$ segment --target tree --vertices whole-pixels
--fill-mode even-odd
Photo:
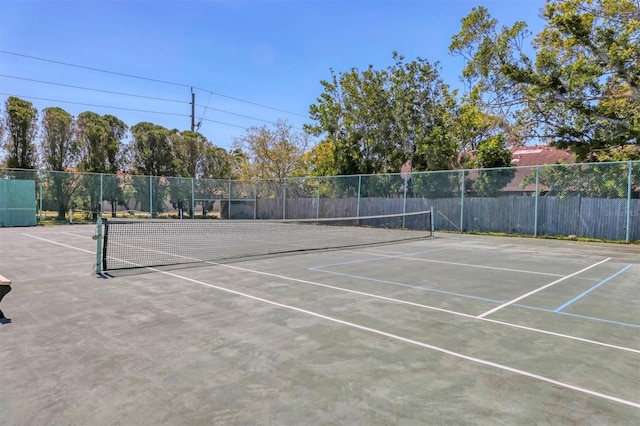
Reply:
[[[231,162],[230,155],[222,148],[212,145],[207,143],[202,161],[199,177],[206,179],[222,179],[231,177]]]
[[[396,62],[385,70],[376,70],[371,66],[362,72],[355,68],[337,75],[331,70],[332,81],[321,81],[324,92],[310,108],[310,114],[315,123],[306,126],[307,131],[316,136],[323,134],[335,144],[334,159],[338,174],[359,174],[399,172],[402,165],[411,160],[414,170],[434,170],[451,168],[456,160],[458,148],[449,133],[456,105],[454,96],[440,77],[436,66],[421,58],[406,64],[403,57],[394,51],[393,58]]]
[[[101,117],[107,129],[106,136],[106,151],[107,155],[106,170],[107,175],[103,177],[103,192],[102,199],[110,202],[112,218],[116,216],[116,207],[118,203],[124,205],[123,185],[118,174],[123,169],[125,161],[125,152],[123,141],[127,133],[128,127],[122,120],[112,115],[107,114]]]
[[[175,174],[180,177],[170,179],[170,196],[173,207],[179,210],[181,217],[185,206],[188,206],[190,216],[193,217],[193,212],[191,203],[192,191],[195,187],[192,183],[192,179],[202,176],[207,154],[207,148],[211,146],[210,142],[200,133],[191,131],[186,131],[180,132],[174,129],[169,133],[169,137],[173,146],[175,154],[174,164],[175,166]]]
[[[219,197],[220,179],[230,179],[232,176],[232,156],[225,150],[210,143],[205,146],[205,151],[202,159],[200,172],[198,173],[195,185],[196,194],[202,204],[203,216],[206,216],[206,212],[212,207],[213,200]]]
[[[147,122],[141,122],[131,127],[132,139],[130,158],[132,167],[135,174],[148,176],[148,178],[137,178],[132,181],[143,209],[151,211],[154,218],[159,212],[164,211],[164,206],[166,195],[166,181],[159,178],[163,176],[173,176],[176,167],[174,147],[171,141],[169,129]]]
[[[304,154],[303,158],[305,174],[313,176],[333,176],[338,174],[338,171],[335,159],[335,151],[336,147],[335,142],[329,139],[327,139],[318,143],[309,151]]]
[[[497,135],[481,142],[474,159],[470,163],[473,167],[483,169],[478,172],[478,177],[471,183],[471,188],[476,195],[494,197],[500,194],[501,190],[514,178],[516,172],[515,168],[511,167],[511,152],[505,145],[504,139],[503,135]]]
[[[46,176],[54,199],[57,203],[58,219],[64,220],[66,212],[69,206],[69,202],[78,185],[77,176],[69,171],[76,166],[80,153],[79,146],[77,142],[75,122],[73,116],[63,109],[58,107],[44,108],[41,123],[41,137],[40,146],[41,160],[44,167],[50,171]]]
[[[5,167],[4,162],[5,162],[3,153],[4,149],[4,144],[1,142],[4,140],[5,130],[5,124],[4,120],[1,116],[0,119],[0,167]]]
[[[243,165],[242,172],[244,178],[276,178],[281,179],[291,176],[302,169],[303,157],[309,143],[309,138],[307,134],[292,132],[292,126],[285,120],[278,120],[272,130],[265,126],[249,128],[244,136],[235,139],[234,147],[246,154],[246,161]]]
[[[101,173],[115,173],[119,171],[123,165],[123,155],[122,142],[126,134],[127,126],[123,121],[112,115],[107,115],[101,116],[94,112],[87,111],[80,114],[77,119],[78,137],[82,153],[80,164],[82,171]]]
[[[523,142],[518,138],[506,139],[511,133],[507,122],[500,117],[489,113],[484,107],[480,92],[477,87],[463,96],[456,111],[451,130],[452,136],[457,142],[462,154],[459,158],[460,162],[466,167],[469,166],[465,162],[468,156],[473,155],[478,149],[483,141],[498,135],[502,135],[507,146],[519,145]]]
[[[79,171],[94,173],[94,175],[84,174],[85,188],[89,196],[89,206],[94,219],[101,210],[100,203],[104,200],[110,200],[112,208],[112,216],[115,216],[115,207],[117,202],[123,202],[122,190],[120,184],[115,176],[122,168],[124,156],[122,146],[122,141],[128,128],[125,123],[113,115],[107,115],[101,116],[94,112],[87,111],[80,114],[77,119],[78,139],[81,151],[81,159],[78,167]],[[111,175],[107,177],[100,175],[105,173]]]
[[[578,160],[592,159],[595,152],[637,143],[640,136],[640,15],[637,0],[548,0],[542,12],[547,25],[535,38],[531,46],[535,53],[535,59],[530,57],[524,42],[530,35],[523,21],[497,31],[497,23],[484,7],[476,7],[462,22],[462,29],[452,40],[450,50],[465,57],[469,61],[462,74],[483,92],[487,108],[500,115],[529,139],[542,138],[561,148],[568,148],[577,154]]]
[[[37,123],[38,113],[36,108],[29,102],[16,97],[10,96],[5,103],[5,120],[4,124],[6,128],[7,139],[4,145],[7,155],[5,159],[5,163],[8,168],[33,169],[36,167],[37,156],[36,152],[35,139],[37,135]]]
[[[629,169],[627,164],[603,163],[590,165],[576,164],[567,164],[549,165],[538,168],[538,183],[547,196],[556,196],[560,198],[575,196],[602,198],[617,198],[623,200],[628,196],[628,177]],[[536,182],[536,171],[533,171],[523,178],[521,185],[523,188]],[[640,178],[640,170],[635,167],[632,171],[632,181],[637,182]],[[631,198],[640,198],[640,192],[632,189]]]

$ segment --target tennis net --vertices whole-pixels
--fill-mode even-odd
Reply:
[[[102,254],[98,271],[102,271],[207,262],[220,262],[226,260],[276,254],[372,245],[424,238],[432,235],[432,219],[430,210],[421,212],[379,216],[366,216],[355,218],[264,220],[190,220],[108,219],[104,221],[104,232],[98,231],[98,253]]]

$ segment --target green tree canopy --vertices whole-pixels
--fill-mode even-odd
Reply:
[[[113,115],[105,115],[101,116],[95,112],[87,111],[80,114],[77,119],[78,139],[82,152],[82,157],[78,168],[83,171],[101,173],[115,173],[122,169],[124,156],[122,147],[127,128],[125,123]]]
[[[49,184],[45,187],[51,198],[57,205],[58,219],[64,220],[65,214],[68,209],[70,200],[78,185],[78,179],[74,174],[66,173],[71,168],[76,166],[80,156],[80,150],[77,142],[75,121],[73,116],[63,109],[58,107],[44,108],[41,123],[41,132],[40,149],[42,165],[49,171],[44,178]]]
[[[497,22],[484,7],[477,7],[463,20],[460,32],[453,37],[450,50],[465,57],[468,61],[462,74],[482,93],[487,110],[505,119],[529,141],[542,139],[562,148],[569,148],[577,154],[578,160],[591,159],[593,153],[630,144],[637,144],[640,133],[640,16],[637,0],[547,0],[542,15],[546,22],[544,29],[534,38],[530,47],[524,43],[530,35],[525,22],[518,22],[511,26],[498,29]]]
[[[469,166],[483,170],[478,171],[478,177],[471,182],[471,187],[476,195],[487,196],[498,196],[502,189],[515,177],[516,169],[511,166],[511,151],[506,147],[503,135],[500,134],[484,140],[480,143],[473,159],[469,162]]]
[[[456,105],[454,96],[440,77],[437,67],[424,59],[406,62],[402,56],[394,51],[393,58],[396,63],[384,70],[376,70],[371,66],[363,72],[355,68],[335,75],[332,69],[332,80],[320,82],[324,89],[316,104],[310,105],[310,114],[315,123],[305,127],[313,135],[323,135],[334,144],[335,167],[338,174],[353,174],[398,172],[403,164],[411,160],[415,170],[431,170],[451,168],[456,160],[458,147],[449,133]]]
[[[37,153],[35,141],[38,129],[37,125],[38,113],[33,104],[25,100],[13,96],[8,98],[5,103],[5,117],[4,124],[6,131],[6,140],[3,146],[7,154],[5,161],[6,167],[11,168],[32,169],[36,167],[37,157]]]
[[[63,109],[58,107],[44,108],[41,123],[41,130],[40,151],[42,164],[47,169],[55,171],[65,171],[76,165],[80,155],[80,148],[76,136],[76,124],[73,116]]]
[[[176,157],[169,130],[162,126],[147,122],[141,122],[131,127],[131,131],[133,139],[130,147],[131,151],[130,158],[134,172],[138,174],[153,176],[172,176],[176,168]]]
[[[244,135],[234,140],[234,147],[245,154],[241,178],[285,178],[303,170],[304,156],[309,144],[309,138],[307,134],[294,132],[291,125],[285,120],[278,120],[270,130],[266,125],[259,127],[250,127]]]

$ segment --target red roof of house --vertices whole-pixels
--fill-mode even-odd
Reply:
[[[535,191],[535,184],[530,184],[523,188],[519,186],[526,175],[531,174],[534,169],[523,166],[536,166],[561,163],[573,163],[576,155],[568,151],[544,145],[539,146],[524,146],[511,148],[512,160],[512,165],[518,167],[525,167],[517,170],[514,178],[502,191]]]
[[[532,166],[562,163],[573,163],[576,155],[568,151],[555,148],[543,145],[544,146],[524,146],[515,148],[511,148],[512,160],[512,164],[515,166]]]

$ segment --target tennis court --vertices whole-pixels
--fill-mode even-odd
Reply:
[[[0,327],[0,425],[83,424],[99,425],[212,424],[636,424],[640,423],[640,246],[632,245],[436,233],[429,237],[385,244],[204,262],[181,266],[141,268],[111,272],[108,279],[95,275],[96,254],[95,225],[0,229],[0,273],[13,281],[13,291],[2,301],[2,309],[14,322]]]

